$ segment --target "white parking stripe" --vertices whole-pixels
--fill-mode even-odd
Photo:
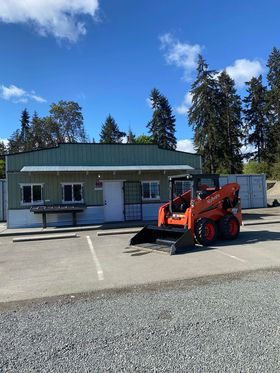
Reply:
[[[90,251],[91,251],[92,257],[96,267],[98,278],[100,281],[103,280],[104,280],[104,274],[102,268],[98,259],[92,243],[90,236],[87,236],[87,239]]]
[[[220,250],[215,250],[218,252],[223,255],[231,258],[241,262],[244,263],[246,263],[246,260],[240,258],[233,255],[228,254]]]

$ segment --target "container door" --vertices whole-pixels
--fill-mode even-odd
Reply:
[[[252,208],[259,208],[266,207],[266,201],[264,193],[266,193],[266,190],[264,190],[263,180],[263,176],[261,175],[257,176],[251,176],[252,196]]]
[[[236,181],[240,186],[240,190],[239,195],[241,199],[241,206],[243,209],[250,208],[252,207],[251,202],[250,183],[250,176],[245,176],[238,176],[236,177]]]
[[[124,221],[123,204],[123,182],[119,181],[103,181],[103,188],[104,210],[104,216],[105,222]]]

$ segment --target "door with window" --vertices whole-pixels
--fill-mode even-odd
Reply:
[[[123,195],[123,181],[103,181],[103,188],[104,210],[104,216],[105,222],[122,221],[124,220],[124,215],[123,208],[124,210]]]

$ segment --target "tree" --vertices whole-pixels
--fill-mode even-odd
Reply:
[[[11,152],[18,152],[31,150],[30,141],[30,118],[27,109],[24,109],[22,112],[20,121],[21,125],[20,124],[20,129],[18,129],[14,132],[12,134],[8,141],[9,141],[9,145],[8,145],[10,153]]]
[[[267,65],[268,69],[267,79],[270,90],[268,92],[269,114],[269,148],[268,150],[270,158],[270,162],[275,162],[278,156],[280,156],[280,148],[278,139],[280,138],[280,50],[274,47],[268,59]]]
[[[135,133],[134,135],[131,129],[132,128],[129,128],[127,135],[127,143],[131,144],[135,143],[136,138]]]
[[[125,132],[121,132],[116,122],[113,117],[109,114],[105,121],[105,122],[102,126],[100,136],[100,143],[122,143],[122,139],[126,136]]]
[[[56,104],[52,104],[50,108],[50,119],[48,122],[49,126],[51,124],[52,129],[56,133],[56,137],[58,141],[63,140],[63,142],[75,143],[78,142],[87,142],[88,140],[84,128],[83,120],[83,116],[81,111],[81,107],[76,102],[72,101],[65,101],[61,100]]]
[[[243,170],[244,174],[259,174],[263,173],[267,175],[268,176],[270,176],[270,167],[268,163],[266,162],[261,162],[251,161],[247,163],[246,163]]]
[[[257,78],[253,77],[250,81],[246,83],[248,95],[244,99],[245,107],[244,111],[244,115],[246,130],[248,134],[247,139],[247,143],[251,145],[256,148],[256,151],[252,153],[254,159],[256,159],[259,163],[262,162],[268,161],[268,152],[267,152],[269,145],[269,122],[268,120],[269,116],[267,98],[267,92],[266,88],[262,83],[262,77],[261,75]]]
[[[189,125],[194,129],[194,142],[196,150],[202,155],[203,161],[203,167],[204,171],[214,173],[219,169],[219,150],[221,139],[219,128],[219,90],[217,78],[217,72],[208,70],[208,65],[200,54],[198,59],[197,72],[197,76],[191,88],[192,100],[192,104],[189,110],[188,117]]]
[[[1,141],[0,144],[0,179],[4,179],[5,177],[5,159],[6,147],[3,141]]]
[[[219,101],[219,128],[218,128],[220,140],[219,143],[219,152],[218,156],[219,160],[218,172],[222,171],[228,173],[241,173],[243,168],[241,151],[242,125],[241,113],[242,109],[241,104],[241,99],[239,95],[237,95],[234,82],[227,73],[224,71],[218,75]]]
[[[30,129],[30,144],[32,149],[36,149],[43,148],[47,146],[46,141],[46,130],[44,120],[38,116],[37,112],[34,112],[31,122]]]
[[[136,136],[135,143],[138,144],[153,144],[153,140],[152,136],[148,136],[148,135],[143,134],[141,135],[137,137]]]
[[[21,145],[23,151],[31,149],[30,148],[30,143],[29,145],[30,135],[30,117],[28,112],[26,108],[22,111],[21,120],[20,141]]]
[[[153,142],[157,144],[164,149],[175,150],[177,143],[175,135],[175,117],[172,113],[172,109],[166,97],[161,94],[158,90],[154,88],[151,92],[150,99],[153,111],[152,119],[148,122],[147,127],[153,138]]]

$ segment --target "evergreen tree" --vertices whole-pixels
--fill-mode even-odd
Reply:
[[[131,129],[132,128],[129,128],[127,135],[127,143],[131,144],[135,143],[136,138],[135,133],[134,135]]]
[[[26,151],[31,149],[30,142],[30,118],[27,109],[24,109],[22,112],[20,121],[21,125],[20,124],[20,129],[16,130],[11,136],[8,147],[10,152],[19,152]]]
[[[219,152],[221,138],[219,130],[219,90],[217,78],[217,72],[208,70],[208,65],[200,54],[198,59],[197,72],[197,77],[193,84],[191,89],[192,99],[192,105],[189,110],[188,117],[189,125],[191,125],[194,131],[194,143],[197,151],[202,155],[203,161],[203,168],[205,172],[215,173],[218,169],[220,165],[219,160],[220,153]]]
[[[256,148],[256,151],[252,153],[253,158],[259,162],[266,162],[268,157],[269,131],[269,120],[268,122],[269,115],[267,101],[267,92],[266,88],[262,83],[262,77],[261,75],[257,78],[253,77],[250,81],[246,83],[248,95],[244,99],[245,107],[244,112],[244,116],[247,135],[247,143],[251,145]]]
[[[146,125],[153,138],[153,142],[159,145],[160,147],[171,150],[175,150],[177,143],[175,135],[175,117],[172,113],[172,109],[166,97],[161,94],[156,88],[151,91],[150,99],[153,111],[152,120]]]
[[[26,108],[22,111],[21,120],[20,140],[20,146],[21,144],[22,151],[30,150],[30,142],[29,144],[30,136],[30,117],[28,112]]]
[[[268,145],[269,161],[274,163],[280,156],[280,147],[279,143],[280,133],[280,50],[274,47],[268,59],[267,65],[268,69],[267,79],[270,90],[268,92],[269,116],[269,141]]]
[[[102,126],[100,136],[100,143],[122,143],[122,138],[126,136],[125,132],[121,132],[116,122],[113,117],[109,114],[105,121],[105,122]]]
[[[17,153],[21,151],[22,151],[21,140],[21,134],[20,129],[17,129],[17,130],[13,132],[11,136],[8,140],[8,149],[9,153]]]
[[[31,122],[30,131],[30,144],[32,149],[36,149],[43,148],[47,146],[46,139],[46,135],[45,131],[44,122],[38,115],[37,112],[34,112]]]
[[[241,110],[242,112],[241,102],[241,98],[236,92],[234,80],[224,71],[218,75],[219,95],[219,126],[218,130],[219,140],[219,152],[218,156],[220,165],[218,169],[219,172],[228,173],[241,173],[243,168],[241,151],[242,127]]]

